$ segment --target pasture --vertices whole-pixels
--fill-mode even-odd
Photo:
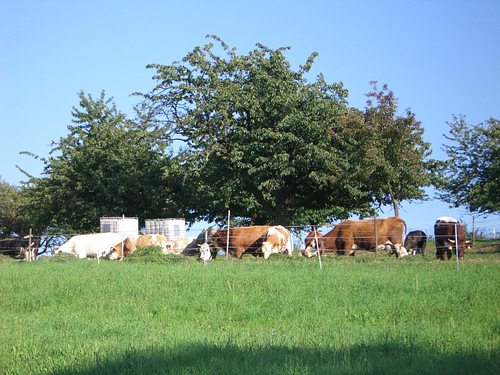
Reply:
[[[359,255],[355,257],[323,257],[323,270],[319,269],[317,259],[273,255],[268,261],[246,256],[241,260],[219,258],[205,265],[193,258],[167,256],[158,261],[153,255],[143,261],[81,261],[66,257],[45,258],[36,262],[0,261],[0,374],[88,375],[93,374],[443,374],[498,374],[500,370],[500,254],[490,252],[481,254],[467,254],[458,271],[456,261],[436,261],[433,254],[399,259],[387,256]]]

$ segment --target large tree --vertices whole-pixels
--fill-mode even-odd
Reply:
[[[163,175],[167,166],[166,147],[158,130],[149,126],[147,122],[140,118],[136,121],[129,120],[122,112],[118,111],[112,99],[107,99],[103,91],[98,99],[80,92],[80,108],[73,108],[73,123],[68,126],[69,134],[54,142],[50,157],[44,159],[45,167],[41,178],[31,177],[23,190],[26,200],[23,210],[36,224],[37,229],[55,228],[78,232],[98,230],[100,216],[136,216],[141,219],[170,216],[175,207],[168,204],[166,190],[163,184]]]
[[[186,216],[208,220],[222,221],[228,209],[235,215],[254,223],[268,223],[297,224],[322,222],[369,209],[370,196],[357,181],[359,170],[350,162],[354,146],[344,138],[345,128],[337,121],[346,111],[347,92],[341,83],[328,84],[321,74],[311,84],[305,79],[317,54],[312,54],[305,64],[294,72],[284,55],[287,48],[271,49],[259,44],[247,55],[239,55],[218,38],[212,36],[218,43],[221,53],[217,54],[212,43],[197,47],[180,61],[169,65],[154,64],[148,67],[155,69],[157,85],[151,92],[144,94],[143,111],[164,127],[172,140],[178,140],[177,170],[171,171],[172,183],[177,193],[177,200],[184,203]]]
[[[464,115],[454,116],[452,121],[447,123],[450,131],[443,136],[452,143],[442,147],[449,158],[441,165],[441,180],[439,185],[441,198],[455,207],[464,206],[472,213],[498,213],[500,209],[500,121],[492,118],[485,122],[475,125],[468,124]]]

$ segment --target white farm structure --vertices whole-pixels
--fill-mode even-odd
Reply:
[[[100,220],[100,233],[117,233],[121,235],[122,239],[124,239],[128,237],[137,236],[139,232],[138,217],[130,218],[122,216],[124,217],[102,217]]]
[[[145,234],[160,234],[164,236],[169,240],[177,240],[185,238],[185,219],[177,218],[164,218],[160,219],[145,219]]]

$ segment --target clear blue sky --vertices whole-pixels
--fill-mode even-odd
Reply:
[[[247,54],[258,42],[272,48],[291,46],[286,55],[295,68],[304,62],[314,50],[319,53],[312,74],[323,73],[328,82],[342,81],[349,92],[350,106],[364,108],[370,80],[387,83],[399,99],[400,109],[411,108],[425,129],[425,139],[432,143],[433,157],[443,158],[443,135],[453,114],[465,114],[470,123],[479,123],[491,117],[500,118],[500,0],[452,0],[307,1],[282,0],[274,1],[192,1],[20,0],[0,0],[0,125],[2,144],[0,148],[0,177],[7,182],[17,185],[25,178],[16,168],[17,164],[36,176],[42,172],[41,163],[19,153],[26,150],[44,157],[48,155],[51,141],[66,135],[72,107],[78,105],[77,92],[82,90],[97,97],[103,88],[109,97],[113,97],[119,109],[130,114],[137,99],[129,96],[134,91],[147,91],[153,87],[152,72],[144,67],[149,63],[167,64],[180,59],[195,46],[206,43],[205,34],[216,34],[242,54]],[[423,229],[430,232],[436,218],[442,214],[471,222],[464,209],[450,209],[446,203],[432,200],[403,205],[402,215],[410,229]],[[482,228],[500,230],[500,218],[477,219]],[[385,210],[379,215],[390,216],[392,210]]]

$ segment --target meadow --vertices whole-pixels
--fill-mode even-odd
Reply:
[[[241,260],[219,258],[205,265],[193,258],[169,256],[158,260],[154,256],[124,262],[74,260],[66,257],[52,257],[29,263],[3,260],[0,264],[0,374],[50,374],[57,375],[127,374],[500,374],[500,254],[491,253],[468,255],[457,270],[456,261],[436,261],[432,254],[400,259],[386,256],[323,257],[323,269],[319,268],[317,259],[274,255],[267,261],[246,256]]]

